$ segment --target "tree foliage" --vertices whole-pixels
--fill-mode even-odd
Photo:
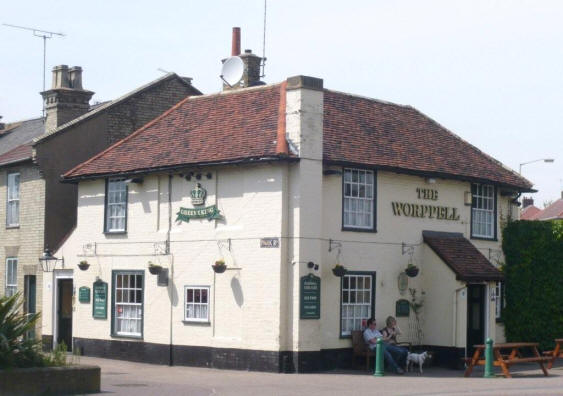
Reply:
[[[503,312],[503,317],[507,341],[514,342],[522,341],[539,342],[542,349],[551,349],[554,345],[554,339],[563,337],[563,221],[516,221],[509,223],[503,232],[503,249],[506,261],[504,269],[505,275],[505,290],[506,306]]]

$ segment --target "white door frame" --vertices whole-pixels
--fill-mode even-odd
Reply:
[[[53,342],[53,349],[55,349],[57,345],[58,333],[58,293],[58,280],[63,279],[69,279],[73,280],[73,270],[64,269],[66,270],[53,270],[53,299],[52,297],[53,304],[52,310]],[[74,282],[73,284],[73,296],[74,294]],[[70,347],[72,348],[72,344]]]

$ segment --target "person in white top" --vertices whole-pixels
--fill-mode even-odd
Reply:
[[[364,331],[363,336],[366,343],[371,350],[375,350],[377,341],[378,338],[382,338],[384,342],[385,346],[384,351],[384,359],[385,363],[391,366],[394,371],[398,374],[404,374],[404,370],[398,366],[395,360],[390,352],[393,348],[399,348],[395,346],[388,343],[390,337],[386,337],[380,332],[376,328],[376,321],[374,318],[370,318],[367,322],[368,327]]]

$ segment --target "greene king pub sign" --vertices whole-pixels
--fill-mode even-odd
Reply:
[[[212,205],[207,207],[195,207],[196,206],[204,205],[206,200],[207,192],[201,185],[200,183],[196,183],[196,187],[190,191],[191,201],[195,208],[186,208],[180,207],[176,221],[178,222],[182,221],[187,222],[191,219],[196,219],[207,218],[209,221],[222,219],[223,217],[216,205]]]

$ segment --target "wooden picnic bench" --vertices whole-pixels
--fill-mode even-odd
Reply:
[[[512,343],[501,343],[493,344],[493,365],[501,367],[503,374],[506,378],[512,378],[509,369],[511,365],[522,363],[538,363],[540,366],[545,376],[549,375],[543,363],[549,363],[553,357],[542,357],[537,348],[539,343],[519,342]],[[468,359],[468,366],[464,374],[465,378],[470,376],[474,367],[478,365],[485,365],[485,359],[484,355],[485,349],[485,345],[474,345],[475,350],[472,358]],[[522,357],[522,349],[531,349],[534,356],[530,357]],[[502,353],[510,349],[509,353]]]
[[[558,338],[560,339],[555,339],[555,346],[554,350],[544,352],[544,355],[549,356],[551,360],[549,361],[548,365],[548,369],[551,369],[554,363],[557,358],[563,358],[563,338]]]

